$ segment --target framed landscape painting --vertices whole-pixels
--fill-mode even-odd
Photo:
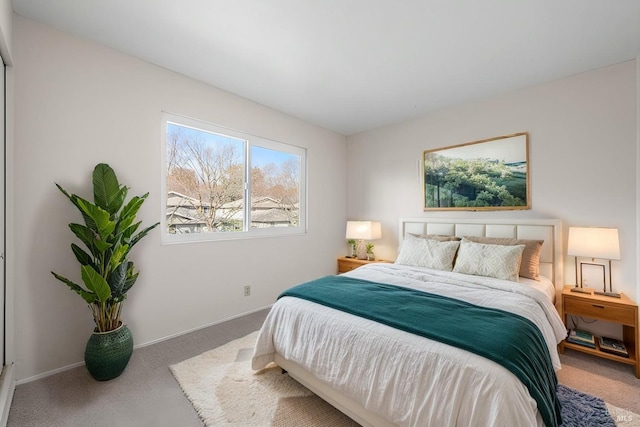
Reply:
[[[425,150],[423,157],[423,179],[424,210],[514,210],[531,208],[529,189],[528,133],[524,132],[432,150]]]

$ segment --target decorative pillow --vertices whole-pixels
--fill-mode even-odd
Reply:
[[[458,253],[453,271],[459,273],[491,277],[517,282],[522,255],[525,245],[521,245],[511,246],[475,243],[463,237]]]
[[[519,276],[539,281],[540,267],[540,254],[544,240],[533,240],[509,238],[479,237],[475,236],[464,236],[468,240],[478,243],[512,246],[519,245],[526,245],[522,255],[522,259],[520,267]]]
[[[453,266],[453,260],[460,243],[459,241],[448,241],[442,242],[431,239],[420,238],[410,234],[407,234],[404,239],[398,256],[395,263],[404,265],[424,267],[447,271],[451,271]]]
[[[429,239],[443,242],[446,241],[460,241],[461,239],[460,237],[448,235],[439,235],[433,234],[419,235],[411,235],[420,238]]]

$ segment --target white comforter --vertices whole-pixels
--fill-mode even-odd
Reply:
[[[274,305],[263,326],[257,341],[252,364],[253,369],[260,369],[273,360],[276,352],[306,369],[318,379],[359,402],[368,410],[400,426],[525,426],[542,425],[542,420],[527,389],[511,372],[494,362],[463,350],[304,300],[284,296]],[[467,301],[473,304],[502,309],[526,317],[539,327],[544,337],[555,369],[561,368],[556,345],[565,337],[566,331],[558,314],[547,296],[542,292],[522,284],[500,280],[390,264],[370,264],[345,274],[352,277],[415,288]]]

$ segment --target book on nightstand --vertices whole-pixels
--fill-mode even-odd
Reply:
[[[568,342],[588,347],[595,349],[596,348],[595,337],[590,332],[581,330],[571,329],[566,339]]]
[[[612,338],[606,337],[599,337],[599,344],[600,350],[607,353],[614,354],[619,356],[628,358],[629,354],[623,341]]]

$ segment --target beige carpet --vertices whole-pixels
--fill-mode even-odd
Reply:
[[[257,332],[256,332],[180,363],[170,366],[170,369],[183,391],[207,426],[237,426],[312,427],[351,427],[359,425],[288,376],[282,374],[281,369],[274,365],[260,371],[255,372],[251,369],[250,364]],[[619,427],[640,427],[640,416],[629,411],[607,404],[610,414]]]

